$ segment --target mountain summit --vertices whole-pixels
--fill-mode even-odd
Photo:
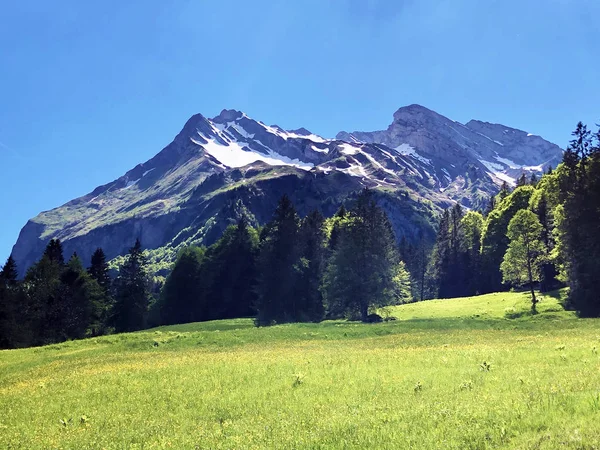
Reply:
[[[524,172],[540,172],[550,166],[555,166],[562,160],[562,149],[538,136],[503,125],[471,120],[466,125],[449,119],[420,105],[413,104],[399,109],[394,113],[392,123],[385,131],[341,133],[337,134],[338,139],[354,142],[377,143],[394,148],[403,148],[431,161],[438,176],[453,178],[461,175],[466,167],[473,166],[486,171],[495,181],[502,180],[514,184],[514,179]]]
[[[325,139],[304,128],[287,131],[276,125],[267,125],[235,110],[224,110],[211,120],[198,113],[190,118],[172,142],[151,159],[131,169],[121,177],[57,208],[40,214],[26,224],[12,250],[21,272],[38,260],[50,238],[61,238],[66,254],[75,251],[86,261],[97,247],[102,247],[109,258],[119,257],[139,237],[149,252],[155,271],[165,270],[183,245],[209,244],[217,238],[226,226],[245,214],[254,225],[267,223],[280,195],[288,193],[302,215],[317,207],[328,216],[357,191],[365,187],[373,188],[390,217],[398,238],[414,239],[420,230],[433,237],[435,217],[440,210],[458,201],[468,207],[482,207],[503,180],[511,181],[523,171],[540,171],[559,162],[563,150],[541,138],[513,128],[476,121],[460,124],[419,105],[411,105],[397,110],[392,123],[385,131],[341,133],[334,139]]]

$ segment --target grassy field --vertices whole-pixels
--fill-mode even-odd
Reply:
[[[248,319],[189,324],[30,349],[0,352],[0,448],[34,449],[101,449],[310,448],[469,449],[492,448],[542,449],[557,448],[585,449],[600,448],[600,320],[581,320],[562,310],[556,297],[544,296],[535,317],[528,314],[527,294],[505,293],[470,298],[432,301],[392,308],[386,312],[398,320],[377,324],[363,324],[331,320],[320,324],[295,324],[256,329]]]

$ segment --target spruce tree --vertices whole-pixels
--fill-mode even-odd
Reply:
[[[113,311],[113,323],[117,332],[123,332],[134,331],[144,329],[146,325],[150,295],[149,288],[149,280],[147,274],[147,262],[142,250],[140,241],[137,239],[133,247],[129,249],[128,253],[116,279],[115,300]]]
[[[534,187],[537,186],[538,180],[537,176],[536,175],[533,171],[530,177],[529,184]]]
[[[97,310],[102,297],[102,290],[96,281],[85,270],[78,256],[74,253],[61,273],[61,283],[59,289],[59,306],[60,310],[56,311],[56,316],[60,325],[58,340],[83,338],[88,335],[94,334],[90,328],[94,319],[98,316]]]
[[[323,297],[320,288],[325,262],[325,243],[326,239],[323,215],[317,210],[312,210],[301,222],[298,238],[299,242],[299,254],[300,258],[296,265],[296,278],[295,283],[298,308],[298,320],[317,322],[323,319],[324,313]]]
[[[62,247],[59,241],[53,239],[49,242],[41,259],[27,270],[24,281],[27,298],[25,306],[28,322],[29,336],[28,341],[33,345],[41,345],[58,341],[63,338],[61,316],[64,309],[63,300],[60,294],[61,275],[64,267],[64,259],[62,255]]]
[[[20,319],[18,308],[23,305],[18,305],[20,288],[17,278],[18,277],[17,266],[11,254],[0,272],[0,349],[11,348],[18,346],[21,343],[19,337],[19,328],[24,325]]]
[[[402,290],[398,284],[403,278],[398,276],[400,260],[391,224],[382,209],[377,206],[371,191],[365,189],[358,197],[355,205],[341,224],[339,239],[337,246],[329,260],[323,282],[323,291],[330,316],[345,316],[367,321],[369,309],[399,303],[406,300],[400,297]]]
[[[573,134],[574,138],[563,155],[563,164],[559,173],[560,198],[562,208],[558,225],[560,238],[559,247],[563,256],[570,289],[569,298],[573,307],[584,317],[600,317],[600,300],[597,294],[596,277],[600,270],[600,244],[598,238],[598,223],[600,223],[600,164],[600,136],[592,136],[585,125],[580,122]]]
[[[11,254],[7,259],[5,264],[0,272],[0,276],[3,282],[8,286],[16,286],[18,279],[18,272],[16,263]]]
[[[199,321],[204,319],[201,314],[206,297],[206,286],[203,286],[202,265],[205,259],[205,248],[191,246],[181,250],[173,267],[165,282],[160,295],[160,323],[166,325]]]
[[[539,199],[533,208],[542,226],[541,240],[544,247],[544,253],[550,256],[555,246],[553,229],[554,227],[552,216],[552,212],[548,206],[546,191],[542,190]],[[557,272],[554,264],[548,257],[542,262],[540,278],[540,292],[547,292],[557,288]]]
[[[516,185],[517,187],[521,187],[527,185],[527,179],[525,173],[524,174],[523,172],[517,180]]]
[[[256,268],[258,252],[258,232],[249,225],[246,218],[243,214],[236,224],[228,227],[218,241],[207,249],[204,276],[206,280],[208,294],[203,317],[214,319],[254,316],[256,299]]]
[[[109,269],[105,254],[102,248],[97,248],[93,254],[91,258],[91,263],[88,269],[88,273],[92,276],[103,289],[108,292],[110,289],[111,283],[111,279],[109,273]]]
[[[43,255],[47,256],[50,261],[58,264],[62,266],[65,262],[64,260],[62,244],[59,239],[51,239],[47,245],[47,246]]]
[[[257,313],[256,321],[258,325],[268,325],[274,323],[292,322],[298,319],[297,300],[295,294],[295,266],[299,260],[298,249],[299,218],[289,196],[285,195],[280,200],[272,219],[262,230],[259,256],[257,264],[258,270],[258,277],[256,289],[257,297],[256,305]]]
[[[498,194],[498,201],[501,201],[505,199],[511,192],[510,188],[507,182],[503,181],[500,191]]]
[[[91,258],[91,263],[88,269],[88,273],[93,280],[97,283],[101,291],[101,297],[95,300],[97,303],[94,309],[94,316],[92,320],[92,334],[106,334],[109,330],[110,320],[110,316],[113,305],[113,299],[111,290],[112,282],[109,272],[109,268],[104,251],[100,248],[97,248]]]

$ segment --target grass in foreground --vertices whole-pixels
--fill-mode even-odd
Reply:
[[[418,303],[389,309],[396,321],[373,325],[334,321],[317,324],[295,324],[256,329],[248,319],[191,324],[0,353],[0,448],[48,449],[120,448],[474,448],[600,448],[600,360],[596,350],[600,345],[600,320],[582,320],[561,309],[556,297],[544,296],[536,316],[527,315],[529,306],[526,294],[506,293],[469,298]]]

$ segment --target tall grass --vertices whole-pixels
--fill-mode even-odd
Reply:
[[[397,320],[379,324],[363,324],[339,321],[254,328],[250,318],[165,327],[143,332],[103,337],[31,349],[0,351],[0,448],[48,449],[197,448],[541,448],[600,448],[600,360],[596,350],[600,345],[600,320],[580,320],[562,309],[557,298],[546,296],[539,306],[540,314],[529,317],[527,297],[519,292],[403,305],[386,311]]]

